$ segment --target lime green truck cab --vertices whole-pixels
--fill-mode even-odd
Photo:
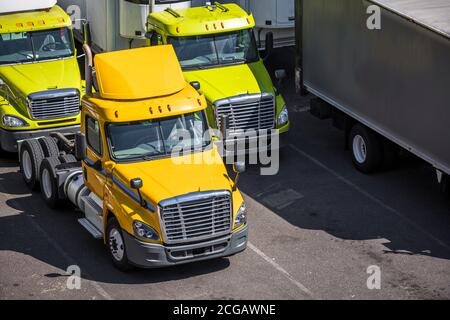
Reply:
[[[221,128],[223,116],[227,117],[227,129],[233,139],[246,131],[256,131],[259,138],[265,132],[270,138],[275,133],[279,133],[281,147],[290,124],[288,112],[284,99],[273,84],[270,76],[259,54],[253,30],[255,23],[253,16],[234,4],[222,5],[218,3],[214,5],[176,10],[168,9],[164,11],[150,14],[147,22],[148,30],[147,36],[149,45],[172,44],[176,52],[184,73],[185,79],[204,94],[208,102],[208,119],[212,128]],[[247,143],[245,153],[254,152],[247,147],[256,144]]]
[[[80,115],[80,97],[82,93],[82,82],[75,50],[70,17],[58,6],[42,9],[32,8],[37,2],[30,2],[29,11],[11,12],[0,9],[0,148],[9,152],[17,152],[17,141],[35,137],[45,136],[52,132],[58,132],[64,134],[71,134],[79,131]],[[12,3],[7,5],[9,10],[13,7]]]

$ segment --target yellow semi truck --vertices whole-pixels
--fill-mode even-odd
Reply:
[[[2,1],[0,8],[0,148],[9,152],[17,152],[17,141],[32,137],[48,136],[49,132],[57,131],[64,134],[72,134],[79,131],[80,115],[80,98],[84,89],[80,74],[76,56],[70,18],[60,7],[56,6],[56,0],[49,0],[29,1],[19,0],[17,1]],[[47,142],[41,142],[47,153]]]
[[[85,44],[87,93],[82,100],[81,131],[72,142],[60,135],[54,135],[59,152],[58,156],[45,158],[38,142],[33,138],[20,143],[20,157],[25,181],[38,174],[43,198],[51,207],[56,208],[63,199],[68,199],[85,214],[79,221],[95,238],[103,239],[113,262],[119,269],[126,270],[132,266],[147,267],[161,267],[233,255],[246,249],[248,228],[244,200],[236,186],[238,175],[246,169],[243,163],[234,164],[234,180],[230,177],[208,130],[205,98],[186,82],[172,46],[150,47],[98,54],[93,64],[90,48]],[[96,93],[91,93],[91,83],[97,88]],[[181,144],[183,152],[174,152]],[[95,76],[91,75],[95,65]]]
[[[221,127],[221,116],[227,117],[228,140],[246,140],[246,148],[238,150],[234,149],[234,153],[253,153],[259,151],[259,144],[252,141],[265,136],[270,143],[274,133],[280,137],[282,146],[290,126],[288,109],[282,96],[272,81],[258,52],[254,33],[255,21],[253,16],[235,4],[216,4],[177,10],[170,9],[149,14],[147,39],[149,45],[172,44],[176,52],[184,73],[185,79],[196,86],[206,97],[208,103],[207,114],[211,125],[216,128]],[[273,34],[267,33],[266,52],[270,53],[273,47]],[[280,81],[285,75],[285,70],[277,70],[276,76]]]

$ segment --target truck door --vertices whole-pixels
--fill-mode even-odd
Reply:
[[[83,175],[84,173],[85,184],[96,196],[103,200],[103,190],[106,183],[106,176],[102,166],[104,152],[103,147],[102,131],[98,120],[86,114],[85,125],[85,131],[87,143],[87,150]]]

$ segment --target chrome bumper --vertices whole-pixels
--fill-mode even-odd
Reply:
[[[213,240],[194,244],[174,246],[168,246],[145,243],[138,240],[132,236],[124,232],[124,239],[128,258],[131,263],[139,267],[146,268],[159,268],[217,258],[230,256],[236,254],[245,250],[247,245],[248,235],[248,225],[228,236]]]

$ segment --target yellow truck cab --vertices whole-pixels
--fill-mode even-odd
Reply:
[[[61,155],[43,159],[36,139],[24,140],[20,146],[20,162],[29,160],[29,173],[38,172],[41,190],[45,201],[52,207],[57,207],[63,199],[68,199],[85,214],[78,222],[96,238],[103,239],[115,266],[124,270],[132,266],[148,268],[161,267],[233,255],[246,249],[248,229],[245,204],[236,184],[239,173],[245,171],[245,165],[237,163],[231,179],[210,134],[205,112],[207,105],[204,97],[185,81],[172,46],[149,47],[98,54],[93,64],[89,47],[84,45],[87,56],[87,93],[82,100],[81,132],[76,135],[75,142],[61,138],[56,142]],[[92,83],[96,86],[96,94],[89,90]],[[91,71],[95,65],[95,77],[92,81]],[[26,170],[22,174],[27,182]]]
[[[79,131],[80,115],[80,99],[82,91],[82,82],[76,56],[70,18],[60,7],[56,6],[56,0],[47,0],[29,1],[19,0],[17,1],[3,1],[0,7],[0,148],[9,152],[17,152],[17,141],[32,137],[48,136],[49,132],[57,131],[64,134],[72,134]]]
[[[235,4],[222,5],[216,2],[214,5],[175,10],[169,9],[159,12],[149,14],[148,21],[148,43],[152,45],[165,44],[172,44],[176,52],[187,81],[197,86],[200,92],[205,95],[208,103],[207,114],[211,125],[216,128],[221,127],[222,116],[226,116],[228,120],[227,129],[231,137],[239,136],[242,132],[252,130],[256,131],[276,129],[282,139],[289,128],[289,117],[285,102],[273,83],[259,55],[253,29],[255,22],[253,17]]]

